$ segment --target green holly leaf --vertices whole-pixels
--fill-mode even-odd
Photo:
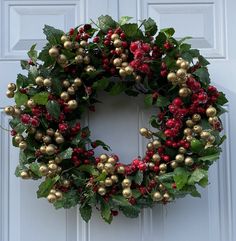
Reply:
[[[53,65],[55,63],[56,59],[51,57],[49,54],[49,51],[52,46],[52,44],[48,43],[44,46],[44,47],[42,51],[39,54],[38,59],[44,62],[43,66],[46,67]]]
[[[174,171],[174,175],[173,177],[176,184],[177,189],[180,190],[187,184],[188,180],[188,178],[190,174],[185,168],[181,167],[177,167]]]
[[[105,78],[101,78],[103,79],[100,79],[93,83],[93,89],[99,90],[103,90],[107,88],[109,84],[109,79]]]
[[[143,172],[139,171],[137,171],[135,175],[134,174],[133,179],[136,184],[141,185],[143,181]]]
[[[37,60],[37,56],[38,54],[36,50],[35,51],[36,44],[32,45],[30,49],[27,53],[30,59],[32,60],[35,65]]]
[[[227,103],[228,103],[228,101],[224,93],[223,92],[219,92],[219,97],[218,95],[217,102],[216,103],[223,106],[224,105]]]
[[[71,158],[73,153],[73,150],[70,146],[69,148],[59,154],[59,158],[60,156],[63,160],[66,159],[70,159]]]
[[[133,17],[126,16],[122,16],[118,22],[120,26],[128,23]]]
[[[202,67],[193,72],[194,75],[198,77],[200,82],[205,85],[209,85],[210,81],[209,73],[206,67]]]
[[[136,206],[129,205],[131,206],[126,206],[120,207],[120,209],[126,217],[133,218],[137,218],[139,216],[141,209]]]
[[[116,205],[121,206],[129,206],[131,205],[128,200],[124,197],[120,195],[113,195],[112,198],[112,200]]]
[[[143,23],[144,26],[146,36],[147,35],[155,36],[153,35],[155,35],[157,31],[157,27],[156,23],[153,19],[149,18]]]
[[[198,58],[199,62],[201,66],[206,66],[210,64],[207,60],[208,59],[204,58],[201,54]]]
[[[155,44],[157,44],[157,46],[162,47],[164,46],[162,45],[166,42],[167,38],[165,34],[166,33],[160,32],[159,33],[156,38],[155,40]]]
[[[47,25],[45,25],[43,29],[44,34],[46,35],[46,39],[51,43],[49,44],[56,45],[61,43],[61,37],[64,33],[64,32],[51,26]]]
[[[112,149],[106,144],[104,142],[100,140],[97,140],[93,143],[96,143],[96,147],[101,146],[104,150],[108,151]]]
[[[82,172],[86,172],[92,175],[93,176],[98,176],[99,174],[98,170],[95,169],[94,165],[82,165],[78,167],[78,171],[79,170]]]
[[[20,93],[22,92],[17,91],[14,96],[15,101],[17,106],[25,105],[28,100],[28,96],[26,94]]]
[[[117,22],[112,19],[109,15],[101,15],[98,19],[98,25],[102,31],[106,32],[111,28],[116,28],[117,26]]]
[[[148,107],[152,106],[153,100],[152,94],[146,94],[144,100],[145,105]]]
[[[134,23],[127,23],[129,24],[125,24],[121,26],[122,29],[126,35],[127,38],[130,39],[134,40],[137,39],[141,39],[143,38],[143,34],[138,25]]]
[[[169,99],[166,97],[162,96],[158,96],[156,103],[157,106],[160,107],[165,107],[169,105],[170,103]]]
[[[23,70],[29,70],[30,66],[28,62],[29,61],[23,60],[20,61],[21,67]]]
[[[46,105],[48,101],[48,99],[49,93],[47,92],[42,92],[35,94],[32,98],[36,104],[41,105]]]
[[[40,167],[39,164],[35,163],[31,163],[29,167],[29,168],[32,172],[32,173],[38,177],[42,177],[41,172],[40,174],[39,167]]]
[[[188,184],[190,185],[194,185],[196,183],[200,183],[198,184],[204,187],[207,186],[208,182],[208,172],[205,170],[200,168],[196,168],[198,169],[195,169],[193,173],[191,175],[188,180]]]
[[[55,202],[54,205],[55,208],[57,209],[62,208],[66,208],[66,209],[76,206],[79,202],[79,194],[77,190],[72,189],[67,192],[65,192],[63,193],[63,197]]]
[[[17,133],[21,134],[27,130],[27,126],[22,123],[19,123],[18,125],[14,127],[14,129]]]
[[[53,186],[60,178],[61,177],[57,176],[53,178],[48,178],[43,182],[39,185],[39,188],[37,192],[37,197],[39,198],[43,197],[47,197],[49,193]]]
[[[179,46],[180,44],[181,46],[183,42],[184,43],[186,40],[191,39],[193,38],[191,36],[187,36],[182,38],[178,41]]]
[[[205,156],[199,157],[198,158],[199,161],[204,161],[202,162],[209,161],[214,161],[219,159],[220,157],[220,153],[216,153],[214,154]]]
[[[110,207],[109,203],[104,201],[105,200],[101,200],[101,215],[105,222],[109,223],[110,224],[112,220],[111,208]]]
[[[81,217],[82,217],[85,222],[87,222],[91,219],[92,211],[92,207],[90,205],[86,204],[87,205],[81,205],[79,209]]]
[[[118,82],[114,84],[109,92],[109,94],[114,96],[119,94],[125,90],[126,89],[126,85],[125,84],[121,82]]]
[[[27,77],[21,74],[18,74],[17,77],[16,84],[18,89],[20,89],[22,87],[26,87],[28,85],[27,81],[28,81]]]
[[[60,115],[60,107],[59,103],[53,100],[49,100],[46,105],[46,108],[50,115],[54,118],[58,120],[58,119]]]
[[[55,94],[60,95],[62,91],[62,87],[61,80],[57,78],[53,78],[52,83],[52,89]]]
[[[168,37],[166,38],[169,38],[174,35],[175,31],[174,28],[164,28],[159,31],[162,32]]]

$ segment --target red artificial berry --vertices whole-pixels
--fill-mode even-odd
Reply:
[[[150,50],[150,45],[147,43],[143,43],[142,46],[143,47],[141,47],[144,52],[149,52]]]
[[[31,119],[30,122],[33,127],[38,127],[40,123],[39,119],[36,117],[35,117]]]
[[[94,155],[94,151],[93,150],[89,150],[88,152],[88,156],[90,156],[90,157]]]
[[[111,42],[109,40],[105,40],[104,43],[105,46],[109,46]]]
[[[24,115],[21,115],[21,122],[24,124],[29,124],[29,123],[31,119],[30,115],[26,114],[22,114]]]
[[[81,39],[81,34],[77,34],[75,40],[78,41]]]
[[[45,116],[46,120],[51,121],[53,119],[51,115],[48,113],[47,112]]]
[[[62,132],[62,133],[67,131],[69,127],[68,124],[64,123],[61,123],[61,125],[60,123],[58,127],[60,132]]]
[[[156,182],[155,180],[152,180],[149,182],[149,186],[153,188],[155,187],[157,183]]]
[[[141,171],[145,171],[146,169],[146,164],[144,163],[140,163],[138,166],[139,170]]]
[[[168,137],[172,137],[173,133],[172,130],[168,129],[164,131],[165,136]]]
[[[140,69],[141,72],[148,74],[150,72],[150,68],[148,64],[142,64],[139,69]]]
[[[155,172],[158,172],[159,170],[159,166],[156,166],[156,164],[153,168],[154,173]]]
[[[161,73],[160,73],[163,78],[167,77],[168,72],[166,71],[168,70],[162,70]]]
[[[15,136],[17,133],[15,130],[11,130],[11,136]]]
[[[98,147],[97,146],[97,142],[95,141],[91,143],[91,146],[94,148]]]
[[[87,159],[83,161],[85,165],[86,164],[89,164],[91,162]]]
[[[169,128],[173,128],[174,127],[176,123],[174,119],[169,119],[168,121],[167,119],[166,126]]]
[[[125,41],[122,42],[122,47],[125,48],[129,47],[128,46],[128,43]]]
[[[152,95],[152,97],[155,101],[156,100],[158,96],[158,92],[154,92]]]
[[[85,24],[83,28],[84,28],[84,31],[87,31],[91,29],[92,28],[91,24]]]
[[[100,40],[99,36],[95,36],[93,40],[94,43],[98,43]]]
[[[27,88],[20,88],[20,92],[24,94],[26,94],[28,90]]]
[[[163,45],[166,50],[168,50],[172,48],[172,44],[168,42],[167,42]]]
[[[136,203],[136,199],[133,197],[132,196],[129,200],[129,202],[131,205],[135,205]]]
[[[172,102],[173,105],[177,106],[181,106],[183,104],[183,100],[182,102],[181,98],[177,97],[178,98],[175,98]]]
[[[138,48],[138,46],[137,42],[132,42],[130,45],[130,50],[133,54]]]
[[[122,40],[126,38],[126,34],[122,32],[120,35],[120,37]]]
[[[163,159],[165,162],[169,162],[170,160],[170,156],[166,155],[165,156],[164,154]]]
[[[69,30],[69,34],[70,36],[74,34],[74,28],[72,28]]]
[[[112,217],[113,216],[117,216],[118,215],[118,211],[115,210],[111,210]]]
[[[87,137],[87,133],[86,132],[82,132],[81,135],[82,138],[86,138]]]
[[[140,160],[138,159],[134,159],[133,162],[134,165],[137,166],[140,164]]]
[[[92,93],[92,87],[86,87],[85,90],[88,95],[91,95]]]
[[[114,74],[115,76],[116,70],[115,68],[111,68],[110,71],[110,72],[113,76]]]
[[[166,140],[165,144],[167,144],[165,145],[171,147],[172,145],[172,141],[170,140]]]
[[[145,187],[139,187],[139,190],[142,195],[145,195],[147,191]]]
[[[122,30],[119,26],[115,31],[114,33],[119,34],[123,31]]]
[[[172,186],[173,189],[176,189],[176,183],[173,183]]]

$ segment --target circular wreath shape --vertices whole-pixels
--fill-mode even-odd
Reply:
[[[131,19],[123,16],[118,23],[108,15],[99,17],[95,29],[89,23],[72,29],[67,33],[46,25],[44,30],[47,40],[46,45],[39,54],[33,45],[28,53],[30,61],[21,61],[21,67],[29,73],[17,76],[16,84],[12,83],[8,85],[7,97],[15,99],[16,105],[5,107],[5,113],[12,116],[10,122],[13,145],[20,148],[20,160],[15,174],[23,179],[43,179],[37,192],[38,198],[44,197],[57,208],[68,208],[79,204],[82,218],[86,221],[90,220],[93,206],[100,210],[102,218],[109,223],[120,211],[129,217],[137,217],[143,207],[152,207],[154,203],[167,203],[189,194],[195,197],[200,196],[196,186],[205,187],[208,183],[208,169],[219,157],[221,150],[220,146],[226,137],[221,135],[222,125],[219,116],[225,111],[222,107],[227,101],[224,94],[211,85],[207,68],[209,62],[195,49],[185,42],[185,38],[177,41],[173,36],[174,28],[168,28],[157,31],[157,24],[150,18],[139,24],[127,22]],[[144,157],[137,157],[128,164],[121,163],[117,155],[104,153],[96,158],[94,151],[99,146],[109,152],[109,146],[100,140],[90,140],[90,128],[80,126],[81,119],[86,111],[95,111],[95,104],[99,102],[97,94],[102,90],[107,91],[111,96],[123,93],[132,96],[144,94],[145,105],[158,108],[160,113],[149,118],[154,131],[144,127],[140,129],[140,134],[149,140]]]

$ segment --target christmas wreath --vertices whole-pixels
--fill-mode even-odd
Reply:
[[[38,55],[34,44],[28,52],[29,61],[21,61],[22,70],[27,71],[27,75],[19,74],[15,83],[8,84],[7,97],[14,98],[16,105],[5,107],[5,113],[12,116],[10,122],[13,145],[20,148],[19,164],[16,169],[16,175],[24,179],[43,179],[37,192],[38,198],[44,197],[57,208],[69,208],[78,204],[82,218],[86,221],[90,219],[93,205],[100,211],[102,218],[109,223],[120,211],[129,217],[137,217],[143,207],[151,207],[156,203],[165,204],[188,194],[198,198],[197,184],[203,187],[208,185],[208,169],[219,157],[221,150],[220,146],[226,137],[221,135],[222,125],[219,117],[224,111],[223,106],[227,101],[224,94],[211,85],[207,68],[208,62],[197,49],[192,49],[189,43],[185,43],[186,38],[177,41],[173,36],[174,28],[168,28],[158,31],[156,23],[150,18],[138,24],[129,22],[130,17],[122,17],[118,23],[106,15],[98,18],[98,23],[94,23],[95,29],[89,23],[72,29],[67,33],[46,25],[44,31],[48,43]],[[98,94],[102,89],[112,96],[123,93],[134,97],[143,93],[146,106],[159,108],[158,114],[150,117],[150,123],[154,130],[143,128],[139,130],[141,135],[149,140],[144,157],[137,157],[128,164],[121,163],[117,155],[105,153],[96,158],[93,150],[99,146],[109,152],[109,146],[100,140],[91,140],[89,127],[83,127],[80,122],[87,110],[95,112],[95,104],[99,101]]]

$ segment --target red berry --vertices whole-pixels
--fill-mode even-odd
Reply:
[[[133,53],[137,50],[138,46],[137,42],[132,42],[130,45],[130,51]]]
[[[122,32],[120,35],[121,40],[122,39],[125,39],[126,38],[126,34]]]

